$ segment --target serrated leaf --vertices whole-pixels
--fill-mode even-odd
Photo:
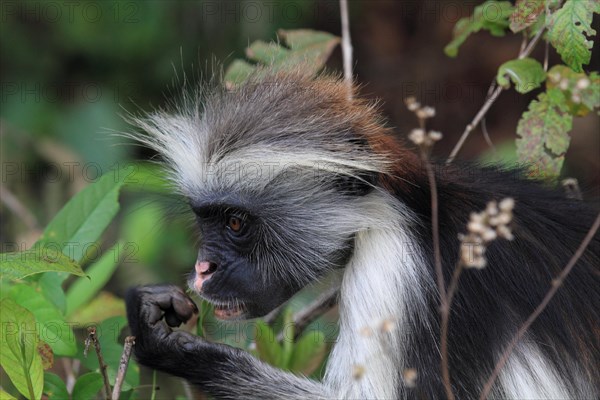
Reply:
[[[44,384],[43,393],[47,395],[49,400],[69,400],[70,398],[69,394],[66,387],[65,382],[57,375],[52,373],[46,372],[44,375]]]
[[[533,170],[538,170],[541,175],[548,176],[558,176],[564,160],[564,154],[567,150],[570,142],[570,137],[568,133],[572,127],[572,117],[568,112],[568,108],[563,94],[560,90],[553,88],[539,95],[537,99],[531,102],[528,109],[522,116],[517,128],[517,134],[521,137],[516,141],[519,160],[530,165]]]
[[[327,32],[306,29],[290,30],[284,30],[280,29],[277,33],[280,38],[288,45],[290,49],[295,50],[305,49],[315,45],[320,46],[324,44],[335,47],[340,38]]]
[[[95,243],[119,210],[118,196],[120,188],[124,185],[134,169],[132,166],[110,172],[104,175],[97,181],[89,185],[72,198],[59,212],[48,225],[33,249],[51,246],[59,246],[63,252],[74,260],[79,261],[83,258],[85,249],[90,245]]]
[[[600,13],[600,3],[596,0],[592,1],[580,0],[567,0],[563,6],[552,15],[549,21],[548,37],[552,45],[561,56],[563,61],[576,72],[583,72],[582,66],[589,64],[591,57],[591,50],[593,46],[593,41],[587,39],[595,35],[596,31],[591,26],[593,17],[593,13]]]
[[[515,90],[520,93],[526,93],[536,88],[540,87],[541,83],[545,80],[546,74],[542,66],[538,61],[531,58],[524,58],[522,59],[510,60],[499,67],[497,75],[497,81],[499,85],[505,88],[509,88],[511,80],[515,85]]]
[[[97,372],[90,372],[80,376],[75,383],[72,395],[73,399],[84,400],[91,400],[96,399],[96,396],[100,390],[103,386],[103,379],[101,374]]]
[[[288,56],[291,51],[274,42],[269,43],[259,40],[252,43],[246,50],[246,56],[250,59],[267,65],[281,62],[284,58]]]
[[[57,272],[64,272],[81,276],[85,274],[78,264],[62,253],[62,251],[55,247],[39,247],[27,251],[15,253],[6,253],[0,254],[0,279],[6,278],[13,279],[21,279],[27,276],[50,271]]]
[[[0,344],[0,364],[9,377],[16,389],[28,399],[39,399],[42,393],[43,383],[43,368],[41,358],[37,350],[39,340],[36,329],[36,323],[33,314],[10,299],[6,298],[0,302]]]
[[[287,48],[277,43],[266,43],[262,41],[253,42],[246,51],[247,57],[258,63],[254,65],[242,60],[234,60],[227,70],[224,78],[226,86],[230,88],[245,82],[251,75],[255,74],[259,77],[265,70],[260,67],[268,66],[270,71],[275,71],[292,69],[301,65],[304,71],[309,75],[315,74],[324,66],[332,51],[340,42],[339,37],[323,32],[304,29],[300,30],[278,30],[278,37],[286,44]]]
[[[297,373],[301,373],[307,376],[313,373],[321,364],[325,357],[327,352],[327,347],[323,331],[315,330],[313,331],[309,331],[300,337],[294,347],[294,351],[288,365],[289,370]]]
[[[72,327],[64,322],[64,317],[57,308],[38,291],[34,288],[28,285],[18,285],[12,287],[8,293],[8,297],[32,313],[39,325],[39,331],[42,340],[49,344],[55,354],[61,356],[71,356],[76,354],[77,348],[75,337]]]
[[[256,71],[256,67],[253,65],[243,60],[235,59],[230,65],[227,69],[224,79],[227,87],[231,88],[244,82]]]
[[[593,71],[589,76],[582,72],[578,73],[563,65],[556,65],[550,69],[547,74],[548,78],[547,85],[548,88],[557,88],[561,90],[565,96],[571,114],[575,116],[584,116],[596,109],[600,108],[600,75]]]
[[[517,0],[514,10],[510,17],[510,28],[512,32],[517,33],[535,24],[538,19],[545,9],[545,0]]]
[[[66,293],[66,316],[68,317],[80,307],[90,301],[108,281],[114,272],[119,263],[119,255],[123,253],[124,244],[120,242],[116,244],[106,252],[102,256],[98,261],[86,269],[87,276],[77,279],[68,289]]]
[[[456,24],[453,31],[453,39],[449,44],[445,46],[444,51],[449,57],[456,57],[460,47],[472,33],[476,33],[483,29],[488,31],[494,36],[503,36],[509,24],[509,18],[515,9],[509,1],[495,1],[489,0],[479,6],[475,7],[473,15],[469,17],[461,18]]]

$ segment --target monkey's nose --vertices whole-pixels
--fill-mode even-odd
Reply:
[[[204,283],[208,280],[217,269],[217,264],[212,262],[204,261],[197,261],[195,265],[196,277],[195,276],[194,286],[197,291],[201,291]]]

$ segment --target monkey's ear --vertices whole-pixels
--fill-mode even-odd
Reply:
[[[339,174],[334,179],[334,183],[337,190],[346,195],[355,196],[363,196],[371,192],[376,184],[378,177],[378,173],[369,171],[366,171],[355,177]]]

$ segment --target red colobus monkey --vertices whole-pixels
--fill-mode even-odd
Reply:
[[[175,183],[197,217],[201,239],[196,265],[189,280],[189,288],[215,305],[216,315],[223,319],[261,317],[277,307],[303,287],[333,269],[344,268],[340,297],[340,334],[330,356],[323,383],[271,367],[243,351],[170,328],[190,319],[198,309],[182,290],[171,285],[132,288],[127,294],[127,311],[132,333],[136,336],[135,355],[142,364],[183,378],[217,398],[352,399],[444,398],[445,394],[440,372],[440,347],[439,296],[436,288],[432,246],[430,193],[426,174],[418,158],[395,139],[392,131],[384,126],[374,106],[363,99],[348,99],[345,84],[332,77],[307,78],[298,73],[271,73],[235,89],[214,88],[186,99],[173,113],[157,112],[135,121],[149,135],[136,138],[161,153]],[[437,172],[441,253],[447,282],[459,257],[459,235],[473,211],[483,209],[488,201],[509,196],[516,199],[514,241],[494,241],[487,250],[487,268],[464,273],[452,307],[448,339],[452,389],[459,399],[476,398],[509,340],[547,292],[553,280],[574,253],[595,218],[594,208],[517,174],[493,168],[451,166]],[[600,238],[597,234],[565,283],[516,348],[492,389],[492,398],[595,399],[600,395]],[[391,321],[391,329],[365,336],[360,330],[384,320]],[[413,389],[403,384],[402,371],[407,368],[415,368],[419,376]],[[354,365],[364,365],[364,373],[359,379],[352,374]]]

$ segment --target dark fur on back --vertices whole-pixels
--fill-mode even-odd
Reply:
[[[487,252],[488,266],[482,270],[464,270],[461,278],[459,288],[452,307],[449,334],[450,370],[458,398],[470,398],[484,383],[498,358],[519,327],[541,301],[562,269],[568,262],[590,228],[598,208],[577,200],[567,199],[563,192],[524,178],[520,171],[505,171],[492,167],[481,168],[473,164],[458,166],[440,166],[438,170],[439,214],[441,250],[446,282],[450,280],[458,258],[458,233],[464,233],[470,212],[484,209],[488,201],[511,197],[515,199],[514,241],[510,242],[500,240],[492,243]],[[577,392],[582,380],[589,382],[596,388],[600,388],[600,380],[596,370],[600,362],[600,235],[597,234],[580,260],[547,308],[530,328],[526,341],[536,344],[578,398],[586,398],[586,392]],[[417,214],[421,221],[417,237],[429,262],[427,272],[434,280],[433,253],[431,242],[431,205],[427,177],[423,174],[415,174],[410,181],[416,184],[408,190],[392,186],[392,190]],[[409,357],[412,365],[422,365],[417,369],[428,375],[422,379],[438,384],[420,388],[428,398],[444,396],[438,368],[439,358],[435,343],[427,342],[427,334],[413,335],[415,351]],[[428,297],[430,311],[429,324],[438,324],[438,293],[430,293]]]

